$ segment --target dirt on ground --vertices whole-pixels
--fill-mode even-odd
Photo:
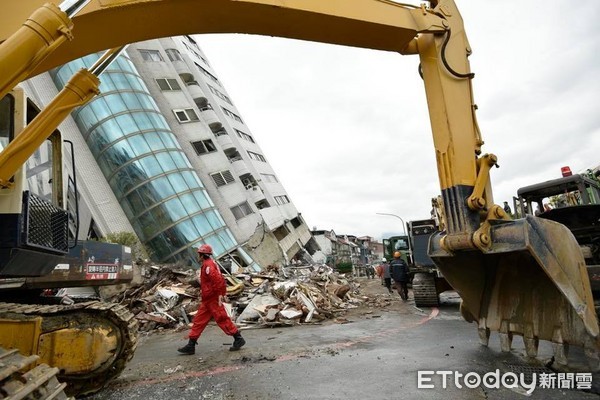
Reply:
[[[356,278],[354,282],[358,289],[358,297],[365,300],[361,303],[356,305],[356,308],[349,308],[339,318],[345,318],[349,320],[360,318],[373,317],[382,313],[391,311],[403,313],[414,313],[415,309],[411,291],[409,291],[409,297],[408,301],[403,301],[400,297],[399,293],[392,286],[392,293],[388,292],[387,288],[383,285],[380,278],[375,277],[371,279],[367,278]],[[336,323],[336,318],[330,322]]]

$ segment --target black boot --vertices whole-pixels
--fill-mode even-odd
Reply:
[[[246,342],[245,341],[239,332],[237,332],[237,333],[233,335],[234,339],[233,345],[231,346],[229,350],[231,351],[235,351],[240,350],[241,347],[245,345]]]
[[[179,352],[186,355],[191,355],[195,354],[195,347],[197,344],[197,340],[189,339],[188,343],[183,347],[178,349],[178,353]]]

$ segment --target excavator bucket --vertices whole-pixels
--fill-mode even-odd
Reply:
[[[461,313],[468,322],[477,322],[481,343],[487,345],[491,331],[499,331],[502,351],[510,351],[513,335],[522,335],[528,357],[536,357],[539,340],[547,340],[553,343],[555,360],[558,364],[567,364],[569,345],[580,346],[584,348],[591,368],[598,369],[599,328],[585,263],[581,250],[571,232],[562,224],[530,216],[512,221],[492,221],[491,232],[492,246],[486,251],[475,256],[472,251],[466,251],[450,253],[440,247],[440,236],[433,237],[430,242],[430,255],[444,276],[462,298]]]

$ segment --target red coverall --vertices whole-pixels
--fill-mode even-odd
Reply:
[[[205,259],[202,264],[200,276],[201,290],[201,302],[197,314],[194,316],[192,328],[188,337],[193,340],[197,340],[211,319],[214,318],[219,327],[228,335],[233,336],[239,331],[227,314],[223,304],[219,305],[219,296],[226,296],[226,283],[218,267],[213,259]]]

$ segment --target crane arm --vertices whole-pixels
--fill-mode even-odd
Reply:
[[[244,33],[283,37],[366,48],[400,52],[420,32],[443,32],[442,19],[430,10],[403,6],[388,0],[286,0],[91,0],[73,19],[73,40],[65,43],[32,72],[31,76],[91,53],[126,44],[155,38],[187,34],[214,33]],[[29,0],[25,2],[11,2],[2,8],[4,17],[0,17],[0,42],[10,37],[33,12],[44,4],[45,0]]]

